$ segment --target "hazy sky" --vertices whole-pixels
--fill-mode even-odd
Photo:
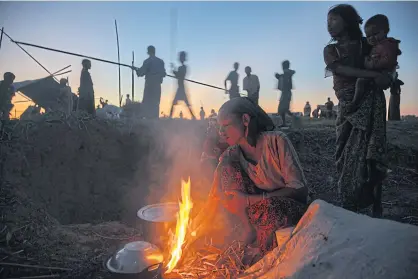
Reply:
[[[10,36],[16,40],[74,52],[110,60],[117,61],[117,53],[114,20],[118,22],[121,57],[121,63],[131,64],[133,50],[135,54],[136,65],[140,66],[146,57],[146,47],[151,44],[157,48],[157,56],[165,60],[167,71],[171,62],[177,62],[177,52],[183,50],[188,51],[189,79],[223,87],[223,82],[235,61],[240,62],[240,88],[244,77],[244,66],[251,66],[254,74],[258,75],[261,83],[260,104],[269,112],[276,112],[279,93],[275,88],[277,81],[274,77],[275,72],[281,71],[281,62],[286,59],[291,60],[291,66],[295,71],[292,110],[301,112],[306,100],[313,105],[324,103],[329,95],[336,101],[332,86],[332,78],[324,79],[323,49],[330,39],[326,29],[327,10],[337,2],[0,2],[0,24]],[[378,12],[389,16],[391,27],[391,36],[401,40],[400,77],[405,83],[402,94],[401,107],[402,114],[418,113],[418,20],[418,2],[352,2],[365,20]],[[47,73],[7,38],[3,38],[0,54],[0,72],[11,71],[15,73],[17,81],[46,77]],[[118,104],[118,66],[92,61],[92,76],[97,97],[104,97],[114,104]],[[77,92],[81,67],[81,58],[28,47],[24,47],[52,72],[71,64],[72,72],[68,75],[73,92]],[[196,114],[202,102],[208,114],[211,108],[217,109],[227,98],[223,91],[188,83],[187,88]],[[175,90],[173,79],[165,78],[162,88],[161,111],[167,113]],[[122,95],[131,94],[131,69],[122,67]],[[135,77],[136,100],[142,100],[144,79]],[[173,36],[171,11],[177,9],[177,34]],[[187,115],[185,107],[182,111]],[[17,108],[22,109],[22,104]]]

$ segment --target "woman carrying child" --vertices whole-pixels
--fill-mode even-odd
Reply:
[[[371,47],[363,36],[360,27],[362,20],[355,9],[350,5],[342,4],[331,8],[328,14],[328,31],[334,43],[326,46],[323,53],[327,71],[332,73],[335,93],[339,101],[339,108],[336,123],[337,140],[336,157],[337,170],[339,174],[338,189],[340,200],[340,205],[347,209],[355,211],[373,204],[373,214],[376,218],[382,215],[381,200],[382,182],[387,174],[386,147],[386,103],[383,88],[387,88],[393,79],[386,73],[364,69],[365,59],[370,53]],[[351,111],[353,101],[356,90],[356,83],[358,78],[365,78],[374,80],[372,86],[365,87],[366,92],[359,105],[355,110]]]

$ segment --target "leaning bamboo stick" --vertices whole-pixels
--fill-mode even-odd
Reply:
[[[14,41],[7,33],[3,31],[3,34],[7,36],[12,42],[16,43],[18,47],[22,50],[30,57],[40,66],[47,72],[52,76],[54,75],[47,69],[36,59],[27,51],[21,46]],[[54,76],[54,78],[58,83],[58,81]]]
[[[1,30],[0,41],[0,50],[1,48],[2,40],[3,38],[4,28],[3,26]]]

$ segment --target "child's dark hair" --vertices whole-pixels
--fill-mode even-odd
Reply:
[[[289,60],[284,60],[282,63],[282,68],[285,69],[289,69],[290,65],[290,64]]]
[[[383,29],[385,33],[389,33],[390,28],[389,27],[389,22],[388,17],[382,14],[377,14],[368,19],[365,24],[365,27],[372,25],[374,25],[378,27],[379,28]]]
[[[353,6],[346,4],[341,4],[331,8],[328,13],[329,14],[333,14],[338,15],[343,19],[346,24],[347,31],[348,35],[351,40],[360,40],[363,36],[360,26],[363,22],[363,20]],[[332,38],[332,41],[336,41],[338,39],[336,38]]]

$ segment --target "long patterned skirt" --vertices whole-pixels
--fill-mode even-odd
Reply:
[[[357,110],[352,113],[347,113],[347,104],[351,102],[352,97],[354,93],[352,89],[345,92],[337,92],[337,98],[339,95],[339,109],[336,124],[337,141],[336,158],[336,164],[339,175],[338,186],[338,191],[340,199],[339,205],[349,210],[357,211],[372,204],[374,200],[374,187],[382,182],[386,174],[387,167],[386,162],[386,103],[383,91],[368,92]]]
[[[247,212],[251,225],[255,228],[257,236],[256,242],[263,255],[268,252],[277,247],[277,241],[275,235],[276,230],[296,225],[307,209],[307,205],[292,199],[284,197],[267,198],[249,206]],[[248,194],[261,194],[264,190],[257,188],[244,171],[236,160],[227,160],[223,159],[219,164],[217,173],[219,182],[222,190],[238,190]]]

